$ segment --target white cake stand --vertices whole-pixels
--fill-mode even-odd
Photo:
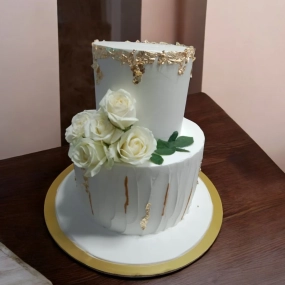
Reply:
[[[160,233],[151,235],[141,236],[122,235],[108,230],[96,224],[84,214],[76,197],[76,189],[73,165],[69,165],[55,180],[50,187],[46,197],[44,209],[45,219],[49,232],[60,247],[72,257],[89,267],[108,274],[132,277],[144,277],[165,274],[177,270],[190,264],[206,252],[214,242],[221,228],[223,213],[221,200],[215,187],[205,174],[200,172],[199,181],[189,212],[178,225]]]

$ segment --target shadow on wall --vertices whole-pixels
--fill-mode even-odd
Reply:
[[[61,139],[62,145],[68,144],[65,140],[65,130],[70,124],[72,118],[75,114],[87,109],[95,109],[95,94],[93,70],[91,67],[92,61],[91,43],[96,39],[103,40],[113,40],[120,41],[129,40],[134,41],[140,38],[141,1],[125,0],[87,0],[83,1],[71,0],[58,0],[58,26],[59,48],[60,82],[60,97],[61,129]]]
[[[196,50],[195,54],[196,56],[196,60],[194,64],[192,76],[191,83],[189,87],[189,94],[194,93],[201,92],[202,90],[203,61],[204,54],[204,50],[205,28],[206,16],[207,0],[180,0],[179,3],[180,3],[177,24],[177,29],[178,41],[186,45],[190,45],[194,46]]]

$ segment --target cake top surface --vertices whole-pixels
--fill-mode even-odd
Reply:
[[[139,168],[160,167],[160,169],[163,167],[167,167],[170,165],[184,161],[196,155],[204,148],[205,138],[204,134],[200,127],[195,123],[183,117],[183,122],[181,130],[179,136],[192,136],[194,139],[194,143],[189,146],[184,148],[186,150],[190,152],[176,152],[172,155],[163,155],[164,161],[162,165],[158,165],[153,163],[149,160],[141,164],[134,166]],[[124,167],[134,167],[133,165],[125,163],[116,163],[115,166]]]
[[[187,48],[193,48],[188,46],[180,45],[178,42],[176,45],[172,44],[162,43],[138,42],[128,42],[130,41],[125,42],[105,41],[99,41],[97,40],[93,42],[93,45],[98,46],[106,47],[106,48],[123,50],[130,51],[135,50],[139,51],[143,51],[159,53],[164,51],[167,52],[182,52]]]

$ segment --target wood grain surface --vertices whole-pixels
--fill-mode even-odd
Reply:
[[[285,175],[260,148],[224,111],[204,93],[189,95],[185,116],[198,124],[205,131],[206,141],[202,170],[215,185],[222,199],[224,210],[224,219],[221,231],[216,241],[206,254],[191,265],[177,272],[157,278],[138,279],[128,279],[109,276],[89,269],[75,261],[59,248],[49,234],[45,224],[43,212],[45,196],[49,187],[55,178],[71,163],[67,155],[68,146],[62,147],[19,157],[0,161],[0,240],[18,256],[45,276],[54,284],[189,284],[285,284]]]

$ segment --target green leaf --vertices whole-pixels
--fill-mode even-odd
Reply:
[[[164,160],[163,159],[160,155],[153,153],[150,159],[152,163],[153,162],[155,164],[161,165],[162,164]]]
[[[175,147],[180,147],[178,148],[189,146],[194,142],[193,137],[181,136],[179,137],[178,137],[174,143]]]
[[[161,140],[162,139],[158,139],[157,142],[157,149],[159,149],[170,148],[171,146],[171,144],[169,142]]]
[[[174,153],[175,153],[175,147],[171,147],[173,148],[160,148],[156,150],[155,151],[156,154],[163,155],[170,155]]]
[[[122,131],[126,132],[131,129],[132,125],[131,125]],[[118,129],[120,129],[119,127]]]
[[[168,142],[174,142],[178,136],[178,132],[176,131],[174,132],[173,133],[170,137],[169,136]]]
[[[179,152],[191,152],[189,151],[188,150],[176,147],[175,150]]]

